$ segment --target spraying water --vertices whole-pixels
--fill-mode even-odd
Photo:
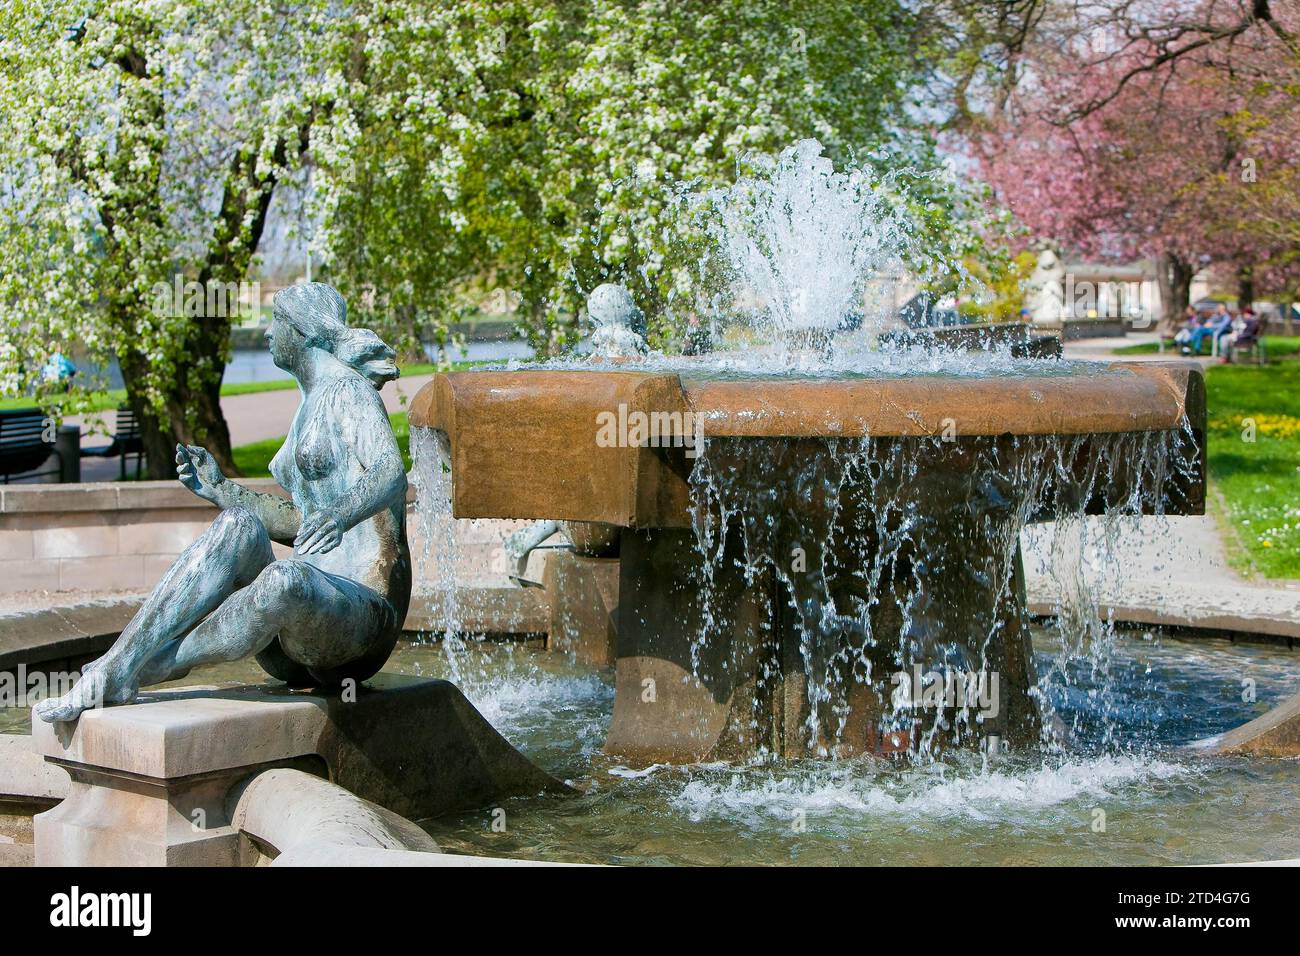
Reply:
[[[715,245],[735,303],[741,304],[755,330],[768,339],[790,338],[808,341],[853,323],[865,310],[869,334],[884,330],[882,310],[864,308],[863,297],[872,281],[901,274],[903,257],[916,241],[914,226],[899,195],[888,184],[860,167],[837,171],[818,141],[806,138],[774,158],[754,157],[755,174],[741,177],[730,186],[689,195],[688,201]]]

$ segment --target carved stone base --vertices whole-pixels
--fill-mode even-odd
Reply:
[[[546,592],[550,597],[550,625],[547,649],[573,654],[577,662],[597,667],[612,666],[615,661],[620,564],[617,557],[590,557],[566,551],[556,551],[548,561],[544,576]]]
[[[289,692],[261,685],[234,689],[186,688],[143,695],[140,703],[85,712],[76,724],[34,723],[34,747],[45,759],[66,768],[73,782],[68,796],[60,805],[34,818],[37,865],[239,865],[249,859],[249,849],[230,824],[232,790],[251,775],[273,767],[291,767],[323,776],[353,793],[409,819],[422,819],[490,804],[504,797],[568,789],[522,756],[490,726],[454,686],[446,682],[381,674],[351,697]]]

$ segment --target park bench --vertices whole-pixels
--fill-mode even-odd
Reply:
[[[62,472],[62,457],[56,449],[46,415],[40,408],[28,408],[0,411],[0,474],[4,483],[9,483],[12,476],[33,476]],[[47,471],[36,471],[52,457],[55,461],[55,467]]]
[[[128,457],[135,456],[135,478],[140,478],[144,456],[143,444],[139,422],[129,405],[123,404],[117,408],[115,424],[112,442],[108,445],[82,449],[82,457],[98,457],[107,458],[120,456],[120,479],[125,480]]]
[[[1248,344],[1234,346],[1232,350],[1234,361],[1243,360],[1249,358],[1259,365],[1266,365],[1268,361],[1266,344],[1264,338],[1260,336]]]

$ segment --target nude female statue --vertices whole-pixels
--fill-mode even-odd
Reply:
[[[107,653],[84,669],[81,681],[65,696],[38,702],[34,712],[45,721],[67,721],[93,706],[131,702],[140,686],[180,678],[194,666],[255,656],[265,671],[293,686],[338,686],[344,679],[365,680],[380,669],[393,649],[407,611],[411,586],[411,565],[405,527],[406,474],[378,389],[398,376],[393,350],[370,331],[347,327],[345,302],[333,288],[314,282],[286,288],[275,296],[269,338],[273,362],[296,378],[303,396],[285,443],[271,463],[271,472],[293,500],[252,491],[224,477],[210,453],[198,446],[177,446],[178,480],[222,511],[209,529],[181,554]],[[293,557],[276,560],[270,542],[294,545]]]

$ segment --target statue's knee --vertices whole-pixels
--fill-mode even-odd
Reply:
[[[277,614],[288,608],[302,605],[310,596],[310,571],[300,561],[280,560],[268,565],[259,575],[254,585],[254,600],[260,611],[269,614]]]
[[[260,542],[265,536],[265,530],[260,520],[249,509],[237,506],[220,512],[212,525],[214,532],[223,543],[232,543],[238,545],[250,545]]]

